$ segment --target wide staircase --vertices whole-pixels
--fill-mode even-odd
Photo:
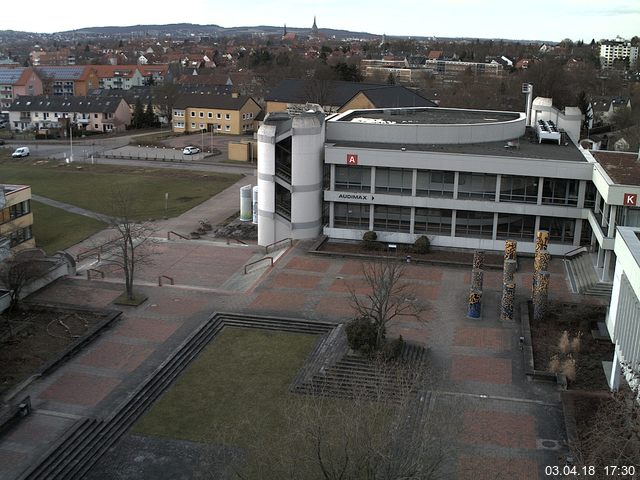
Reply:
[[[383,362],[350,352],[344,330],[344,325],[339,325],[323,337],[309,355],[306,362],[292,382],[289,390],[295,393],[328,397],[351,398],[355,397],[372,398],[383,396],[397,402],[403,402],[407,394],[415,391],[424,368],[427,350],[422,346],[406,343],[397,359],[393,361]]]
[[[173,354],[154,370],[116,409],[108,418],[88,418],[78,421],[66,432],[65,436],[54,443],[44,455],[20,476],[20,480],[66,480],[83,478],[93,466],[97,462],[169,386],[223,328],[232,327],[314,334],[325,334],[335,328],[336,324],[327,322],[230,314],[216,314],[183,341]]]
[[[565,256],[564,259],[565,266],[570,283],[574,293],[599,296],[610,296],[612,289],[612,283],[608,282],[601,282],[595,271],[590,254],[585,249],[577,251],[575,254]]]

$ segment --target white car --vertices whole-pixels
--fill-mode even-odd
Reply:
[[[183,150],[183,154],[186,155],[190,155],[200,153],[200,149],[194,146],[186,146]]]
[[[30,155],[30,152],[29,147],[19,147],[12,153],[12,157],[16,158],[21,157],[25,157]]]

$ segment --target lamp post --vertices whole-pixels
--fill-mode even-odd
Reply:
[[[204,136],[205,128],[201,129],[201,158],[204,159]]]
[[[73,161],[73,125],[70,120],[69,122],[70,142],[70,163],[74,162]]]

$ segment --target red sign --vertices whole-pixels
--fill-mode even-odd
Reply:
[[[346,159],[346,161],[347,165],[351,166],[355,166],[358,165],[358,155],[354,154],[347,154]]]
[[[626,193],[624,195],[623,205],[626,206],[636,206],[637,204],[637,200],[638,194]]]

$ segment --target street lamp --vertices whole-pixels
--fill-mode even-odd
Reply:
[[[70,142],[70,161],[72,164],[73,160],[73,125],[70,120],[69,122]]]

